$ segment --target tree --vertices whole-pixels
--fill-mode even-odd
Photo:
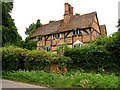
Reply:
[[[35,25],[34,23],[30,24],[31,25],[27,28],[26,29],[25,34],[27,35],[31,35],[33,31],[37,28],[42,26],[42,23],[41,25],[39,18],[36,23]]]
[[[80,14],[79,13],[75,13],[74,17],[75,16],[80,16]]]
[[[29,34],[34,28],[35,24],[34,23],[30,24],[31,25],[27,28],[26,29],[25,34],[28,35],[29,35]]]
[[[23,49],[25,48],[29,50],[33,50],[36,49],[37,45],[37,41],[32,41],[29,39],[29,35],[28,37],[26,37],[25,41],[22,41],[21,46]]]
[[[20,35],[18,34],[17,29],[15,25],[14,21],[11,16],[10,14],[12,10],[13,6],[13,3],[11,2],[6,2],[8,3],[2,2],[2,44],[4,47],[4,44],[9,43],[9,44],[13,44],[17,45],[22,39]]]
[[[119,31],[120,29],[120,18],[118,21],[118,25],[117,26]]]
[[[56,22],[56,20],[50,20],[49,23]]]

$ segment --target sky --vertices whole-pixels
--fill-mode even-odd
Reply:
[[[25,35],[26,27],[29,27],[30,24],[35,23],[36,23],[37,20],[40,19],[40,21],[43,25],[49,23],[50,20],[55,20],[57,21],[63,19],[64,11],[64,3],[69,3],[75,9],[73,9],[74,14],[76,13],[80,13],[80,15],[86,14],[89,13],[96,11],[97,13],[98,18],[99,22],[100,25],[104,24],[106,25],[107,33],[109,36],[112,32],[113,33],[117,31],[116,25],[117,27],[118,17],[118,4],[119,0],[14,0],[14,4],[13,9],[11,13],[12,17],[14,20],[16,26],[18,30],[18,32],[22,37],[22,38],[24,41],[27,35]]]

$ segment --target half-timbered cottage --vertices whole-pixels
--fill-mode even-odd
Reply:
[[[53,51],[51,52],[56,53],[57,45],[62,44],[63,44],[67,43],[70,48],[75,47],[76,44],[80,46],[81,48],[81,46],[86,44],[98,37],[98,35],[107,34],[105,25],[99,25],[98,16],[97,18],[97,13],[95,12],[90,13],[78,16],[73,15],[73,7],[71,7],[71,5],[67,3],[65,3],[65,8],[64,19],[50,23],[49,23],[37,28],[30,36],[29,38],[34,41],[38,41],[37,44],[37,49],[40,48],[46,49],[48,51]]]

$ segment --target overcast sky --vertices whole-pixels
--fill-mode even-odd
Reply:
[[[116,25],[119,23],[117,23],[118,19],[118,4],[119,0],[14,0],[14,4],[13,9],[11,14],[13,19],[14,19],[15,24],[18,30],[18,32],[22,37],[23,41],[26,37],[25,32],[27,26],[28,28],[30,24],[35,23],[36,23],[37,19],[41,19],[40,20],[42,24],[46,24],[51,20],[59,20],[63,19],[64,11],[64,3],[69,3],[74,9],[74,14],[76,13],[85,14],[90,13],[96,11],[97,13],[98,18],[99,22],[100,25],[105,24],[106,24],[107,32],[109,36],[112,33],[117,31]]]

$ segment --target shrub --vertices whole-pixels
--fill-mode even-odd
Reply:
[[[14,46],[9,46],[7,47],[3,47],[2,50],[2,69],[5,70],[16,70],[21,68],[22,70],[23,66],[22,55],[22,53],[28,51],[26,49],[22,49]]]
[[[78,67],[86,69],[95,69],[97,70],[99,68],[104,68],[106,70],[115,70],[119,71],[120,69],[119,65],[120,63],[120,31],[119,31],[115,33],[114,33],[112,37],[108,37],[104,36],[99,37],[95,40],[94,44],[89,44],[89,46],[78,47],[74,48],[68,49],[64,52],[64,55],[71,58],[72,60],[71,68],[76,68]]]
[[[56,63],[60,65],[58,66],[67,66],[68,64],[71,60],[69,57],[61,56],[52,55],[51,52],[47,52],[43,50],[32,50],[22,49],[18,47],[13,46],[9,46],[7,47],[3,47],[2,52],[2,57],[3,61],[2,59],[3,70],[16,70],[20,69],[33,70],[44,70],[49,71],[49,67],[51,63]]]
[[[43,50],[39,51],[40,50],[31,50],[33,51],[28,51],[27,54],[24,55],[25,59],[24,57],[24,63],[25,61],[24,65],[25,69],[32,70],[38,70],[43,69],[47,66],[50,65],[50,64],[52,60],[52,54],[49,52],[47,52]]]
[[[25,41],[22,41],[20,45],[19,46],[24,49],[25,48],[29,50],[35,50],[37,46],[37,41],[32,41],[28,38],[30,37],[26,37]]]

